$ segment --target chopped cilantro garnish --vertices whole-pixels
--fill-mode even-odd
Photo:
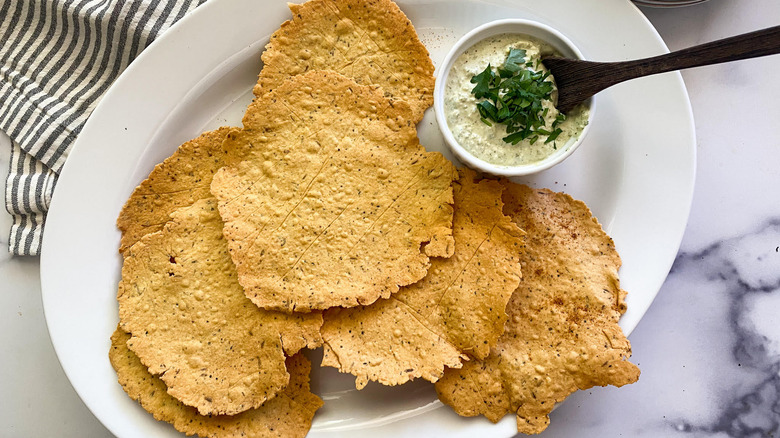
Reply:
[[[513,47],[510,51],[503,65],[503,69],[513,73],[516,73],[522,69],[522,66],[525,62],[526,51],[522,49],[514,49]]]
[[[503,138],[503,141],[508,142],[506,143],[516,144],[521,141],[525,138],[522,132],[518,132],[509,135]]]
[[[555,128],[553,132],[549,134],[545,142],[545,144],[549,143],[557,139],[557,138],[562,132],[563,131],[559,128]]]
[[[473,76],[470,82],[476,84],[472,91],[476,98],[478,99],[487,97],[488,93],[492,87],[491,86],[495,80],[495,75],[493,72],[490,64],[489,63],[485,70],[481,73],[477,75]]]
[[[565,114],[561,113],[559,113],[556,117],[552,124],[552,127],[555,128],[562,122],[566,119],[566,118]]]
[[[566,117],[562,114],[558,115],[552,125],[552,131],[545,129],[545,118],[549,110],[543,107],[542,101],[549,100],[553,89],[552,83],[546,80],[550,73],[545,72],[529,70],[531,62],[525,60],[526,52],[521,49],[511,49],[502,66],[494,70],[490,64],[480,73],[472,77],[470,81],[475,85],[471,92],[478,99],[485,99],[477,102],[477,109],[483,122],[491,126],[493,122],[505,125],[507,134],[503,141],[514,144],[527,139],[533,144],[542,135],[547,136],[545,143],[555,140],[562,131],[557,127]]]
[[[487,100],[483,100],[477,104],[477,108],[482,118],[495,121],[498,119],[498,109],[491,103]]]

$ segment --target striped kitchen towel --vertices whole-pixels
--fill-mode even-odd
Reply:
[[[12,140],[11,160],[6,185],[6,209],[14,217],[9,240],[9,252],[18,255],[36,255],[40,252],[42,232],[49,203],[60,171],[68,156],[68,152],[90,113],[110,85],[131,61],[162,32],[205,0],[0,0],[0,127]]]

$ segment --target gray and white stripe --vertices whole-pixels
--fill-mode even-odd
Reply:
[[[17,255],[34,255],[39,254],[45,214],[49,207],[51,196],[57,178],[56,174],[47,168],[39,161],[23,151],[16,142],[12,142],[9,174],[6,185],[6,208],[13,217],[13,222],[11,227],[9,247],[10,252]]]
[[[40,239],[48,203],[58,174],[67,158],[71,146],[95,105],[111,84],[131,61],[162,32],[205,0],[0,0],[0,127],[15,143],[6,190],[6,208],[15,217],[9,245],[12,253],[22,255],[36,255],[40,249]],[[43,184],[40,192],[36,191],[39,183]]]

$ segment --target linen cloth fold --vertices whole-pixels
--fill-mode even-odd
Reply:
[[[9,251],[16,255],[39,255],[47,210],[56,182],[73,143],[96,104],[113,82],[134,58],[168,27],[206,0],[0,0],[0,127],[12,140],[10,167],[6,183],[6,208],[14,219],[9,240]]]

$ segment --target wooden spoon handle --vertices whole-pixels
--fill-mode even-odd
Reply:
[[[601,62],[583,61],[560,58],[548,58],[543,61],[552,73],[559,88],[559,97],[556,105],[561,112],[567,113],[576,105],[604,89],[630,79],[682,69],[751,58],[780,53],[780,26],[770,28],[711,42],[662,55],[638,60],[619,62]]]
[[[631,61],[611,63],[615,75],[616,83],[642,76],[689,68],[752,58],[780,53],[780,26],[773,27],[715,41],[654,57]]]

